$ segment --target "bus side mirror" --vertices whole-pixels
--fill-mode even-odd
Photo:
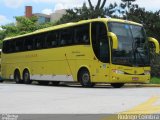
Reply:
[[[154,39],[156,38],[148,37],[149,42],[154,44],[155,46],[155,51],[158,55],[159,53],[159,48],[160,50],[159,45],[159,44],[158,40]]]
[[[108,36],[111,38],[112,42],[113,49],[118,49],[118,39],[116,35],[117,34],[115,34],[111,32],[110,33],[109,31]]]

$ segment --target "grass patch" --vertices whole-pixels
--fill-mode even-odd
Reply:
[[[160,78],[154,77],[152,77],[150,81],[151,84],[160,84]]]

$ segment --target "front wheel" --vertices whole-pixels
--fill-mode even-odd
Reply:
[[[90,75],[90,74],[88,70],[81,70],[78,76],[78,78],[80,82],[83,87],[92,87],[96,84],[92,83],[91,84]]]
[[[31,84],[32,82],[30,79],[30,74],[28,70],[25,70],[23,76],[23,80],[25,84]]]
[[[111,83],[111,86],[114,88],[120,88],[124,86],[124,83]]]

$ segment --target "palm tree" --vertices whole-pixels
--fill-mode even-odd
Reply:
[[[125,9],[127,6],[127,10],[125,10],[126,16],[125,20],[126,19],[128,19],[128,14],[130,13],[130,9],[133,1],[134,2],[137,0],[121,0],[122,2],[120,5],[122,9]]]
[[[118,6],[116,2],[113,4],[112,3],[107,7],[105,8],[105,12],[108,17],[117,17],[113,14],[118,10],[120,9],[117,9]]]
[[[94,7],[92,4],[91,0],[88,0],[88,1],[90,8],[92,16],[92,18],[100,17],[104,17],[104,9],[103,9],[105,5],[106,1],[107,0],[103,0],[103,2],[100,0],[98,0],[97,5]]]
[[[129,13],[131,3],[137,1],[135,0],[120,0],[126,4],[122,4],[122,6],[125,5],[123,6],[127,6],[128,10]]]
[[[98,0],[97,4],[95,8],[94,7],[91,2],[91,0],[88,0],[90,8],[93,10],[99,9],[103,9],[105,5],[106,1],[107,0],[103,0],[102,4],[101,5],[101,0]]]

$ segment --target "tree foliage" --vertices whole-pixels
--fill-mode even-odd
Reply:
[[[19,35],[34,31],[35,29],[36,31],[36,24],[37,18],[35,17],[29,18],[31,19],[24,17],[15,17],[16,21],[16,23],[13,23],[2,26],[2,28],[5,33],[5,37],[10,37],[12,36]]]
[[[98,0],[97,5],[94,7],[91,2],[91,0],[88,0],[89,5],[90,9],[90,13],[91,17],[90,18],[104,17],[105,15],[104,11],[104,7],[106,3],[106,0],[100,1],[102,0]],[[102,2],[102,3],[101,4],[101,2]]]
[[[0,30],[0,40],[4,39],[6,35],[4,34],[6,34],[4,30]]]
[[[95,5],[94,7],[91,1],[92,0],[88,0],[89,4],[89,9],[86,5],[86,3],[84,3],[82,7],[78,8],[70,9],[66,10],[66,14],[58,21],[58,25],[59,24],[70,22],[75,22],[77,21],[90,19],[95,18],[102,17],[106,17],[106,13],[107,9],[104,8],[106,1],[107,0],[103,0],[103,3],[101,0],[98,0],[96,7]],[[102,2],[102,4],[100,3]]]
[[[2,30],[0,30],[0,40],[4,39],[6,37],[10,37],[23,34],[35,31],[36,30],[52,26],[56,24],[57,23],[52,23],[52,22],[41,24],[37,23],[37,19],[38,20],[36,16],[34,16],[30,18],[22,17],[15,17],[16,21],[16,23],[13,23],[1,26],[2,28]]]
[[[132,2],[135,2],[137,0],[120,0],[123,2],[120,4],[123,9],[127,7],[128,9],[129,10],[132,4]]]
[[[91,10],[87,8],[86,4],[84,3],[82,7],[81,8],[77,8],[71,9],[66,10],[66,14],[58,21],[58,25],[59,24],[70,22],[74,22],[86,19],[90,19],[90,14]]]
[[[12,24],[9,24],[2,26],[3,32],[5,33],[3,37],[8,37],[6,36],[10,37],[8,36],[14,36],[18,34],[19,33],[18,29],[14,23],[10,23]]]

